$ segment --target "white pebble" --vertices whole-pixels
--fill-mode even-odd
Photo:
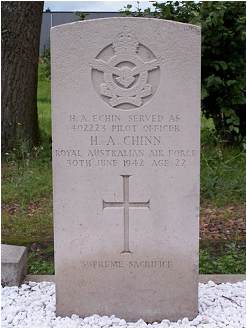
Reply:
[[[212,280],[205,284],[199,284],[199,314],[191,321],[186,317],[175,322],[171,322],[166,319],[160,322],[146,323],[141,318],[135,322],[128,322],[113,315],[109,316],[101,316],[94,314],[83,319],[78,315],[74,314],[70,317],[55,317],[55,287],[54,283],[48,282],[34,283],[36,282],[27,282],[18,287],[2,287],[2,319],[2,327],[20,327],[25,328],[29,327],[64,328],[90,328],[94,327],[101,328],[117,327],[142,328],[170,328],[187,327],[194,328],[198,327],[205,328],[245,328],[245,281],[233,284],[227,283],[217,285]]]

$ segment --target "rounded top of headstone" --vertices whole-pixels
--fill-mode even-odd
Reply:
[[[99,24],[104,23],[119,23],[126,22],[131,23],[129,22],[136,23],[136,22],[143,23],[158,24],[173,26],[177,26],[183,28],[187,27],[186,31],[187,30],[194,31],[199,33],[201,31],[201,27],[197,25],[170,20],[161,19],[149,17],[108,17],[106,18],[88,19],[76,21],[74,22],[62,24],[54,26],[51,27],[51,31],[54,31],[69,27],[72,27],[80,25],[95,24],[95,23]]]

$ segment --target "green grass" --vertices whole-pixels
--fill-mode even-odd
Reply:
[[[30,165],[16,170],[9,168],[5,170],[10,176],[2,180],[7,182],[2,184],[3,207],[2,216],[2,242],[10,244],[24,245],[29,246],[34,243],[53,243],[52,207],[51,190],[51,172],[47,165],[40,165],[31,161]]]
[[[201,156],[201,198],[202,202],[209,201],[217,206],[223,206],[232,203],[243,203],[245,199],[245,154],[240,147],[225,147],[221,145],[217,145],[213,146],[209,145],[202,145]]]
[[[242,242],[242,244],[234,242],[225,242],[221,243],[217,246],[213,243],[209,244],[206,246],[200,248],[200,259],[199,266],[201,274],[232,274],[245,273],[246,263],[246,259],[245,246]]]
[[[39,121],[41,133],[41,138],[42,136],[43,140],[51,136],[51,84],[50,80],[47,79],[43,71],[42,65],[40,65],[39,68],[39,78],[38,87],[37,100]]]
[[[39,120],[42,142],[40,146],[33,149],[30,154],[19,150],[7,155],[2,167],[2,202],[3,206],[2,219],[2,243],[25,245],[30,248],[28,263],[29,273],[51,274],[54,270],[53,265],[53,235],[52,212],[52,180],[51,157],[51,109],[50,82],[45,76],[44,67],[40,64],[39,71],[38,98],[38,108]],[[245,153],[241,147],[227,147],[215,137],[213,122],[202,117],[202,132],[201,137],[202,141],[201,156],[201,204],[208,204],[214,207],[236,204],[244,206],[245,198]],[[244,272],[244,252],[230,241],[231,248],[226,247],[227,253],[215,253],[214,249],[201,245],[200,258],[200,273],[227,273]]]
[[[28,261],[28,273],[37,274],[54,274],[54,251],[53,244],[49,244],[51,245],[45,246],[42,249],[36,248],[36,250],[29,252]]]
[[[19,149],[6,156],[2,168],[2,202],[3,206],[2,219],[2,242],[5,243],[29,246],[35,242],[46,243],[53,243],[52,204],[52,177],[51,154],[51,120],[50,89],[50,81],[41,77],[42,73],[42,67],[40,67],[39,74],[38,97],[38,107],[40,130],[42,139],[42,143],[39,147],[35,147],[31,153],[23,153]]]

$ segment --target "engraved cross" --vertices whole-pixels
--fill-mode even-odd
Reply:
[[[141,208],[145,207],[150,208],[150,200],[149,200],[145,202],[130,202],[129,199],[129,177],[132,175],[121,175],[123,178],[123,201],[115,202],[108,202],[103,200],[103,209],[107,208],[116,207],[122,207],[124,210],[124,218],[123,216],[124,222],[124,249],[121,253],[131,253],[129,246],[129,208],[136,208],[140,207]]]

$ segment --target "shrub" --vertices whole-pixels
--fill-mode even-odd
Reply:
[[[246,123],[245,112],[245,2],[241,1],[204,1],[200,2],[186,1],[167,1],[163,3],[153,3],[154,9],[153,13],[149,8],[143,12],[138,9],[136,13],[131,11],[133,6],[127,4],[121,12],[125,15],[140,16],[152,16],[158,18],[179,21],[185,23],[191,23],[201,25],[202,31],[202,111],[205,116],[213,119],[216,130],[216,134],[223,140],[230,142],[244,140]]]

